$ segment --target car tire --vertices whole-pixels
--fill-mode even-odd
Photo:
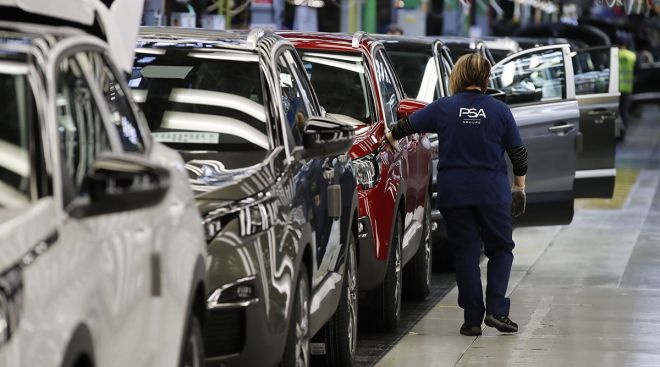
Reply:
[[[310,290],[308,274],[305,264],[301,264],[298,276],[290,320],[290,324],[286,341],[283,358],[280,364],[281,367],[289,367],[310,366],[310,341],[311,337],[310,332]]]
[[[357,341],[358,315],[358,292],[357,271],[356,240],[355,235],[350,234],[346,257],[345,273],[342,288],[341,297],[337,309],[332,317],[327,323],[324,328],[324,337],[326,348],[326,353],[321,363],[329,367],[348,367],[354,364]]]
[[[201,325],[196,315],[191,313],[187,328],[186,336],[184,342],[183,352],[180,363],[179,362],[180,367],[200,367],[204,366],[204,348],[203,335]]]
[[[402,270],[403,265],[402,240],[403,225],[400,213],[397,213],[394,225],[395,226],[390,244],[390,253],[385,278],[382,284],[375,289],[375,310],[374,314],[375,318],[374,326],[379,330],[385,332],[391,332],[395,330],[399,323],[401,311],[402,293]]]
[[[407,293],[411,298],[417,301],[424,301],[430,292],[431,277],[432,271],[432,247],[433,247],[431,235],[431,207],[429,195],[427,193],[424,205],[425,205],[423,224],[423,232],[417,252],[411,260],[409,264],[406,265],[404,273],[404,282]]]

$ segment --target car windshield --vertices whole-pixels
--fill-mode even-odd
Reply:
[[[362,57],[355,53],[334,53],[311,51],[301,52],[303,62],[319,101],[326,111],[341,120],[358,126],[371,124],[374,116],[371,90],[365,70],[365,63]]]
[[[434,58],[431,54],[396,51],[388,51],[389,56],[394,68],[398,75],[403,86],[404,91],[408,97],[429,103],[439,97],[439,85],[437,71]]]
[[[30,119],[28,105],[28,99],[30,95],[30,87],[27,79],[28,67],[24,60],[11,57],[0,52],[0,96],[2,96],[2,103],[0,103],[0,207],[19,207],[30,201],[30,174],[31,168],[29,156],[29,123]]]
[[[456,63],[459,58],[464,55],[477,52],[475,49],[473,49],[466,45],[458,44],[453,44],[449,43],[448,46],[451,55],[454,63]]]
[[[249,167],[262,162],[269,151],[268,125],[258,54],[249,52],[170,47],[166,48],[141,48],[136,50],[136,56],[129,86],[133,89],[134,99],[142,108],[155,139],[181,152],[186,161],[206,161],[216,174]]]

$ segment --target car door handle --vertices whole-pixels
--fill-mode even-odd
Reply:
[[[575,128],[575,124],[566,124],[568,123],[549,127],[548,130],[556,134],[563,134],[567,133],[571,131]]]

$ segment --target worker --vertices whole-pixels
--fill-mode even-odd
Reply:
[[[482,322],[502,332],[518,332],[518,325],[509,318],[510,301],[506,296],[513,258],[512,217],[523,214],[526,206],[525,179],[527,168],[527,152],[510,109],[505,104],[486,94],[491,68],[490,63],[476,52],[460,57],[450,75],[450,90],[454,95],[437,100],[395,125],[382,141],[390,149],[398,149],[398,140],[413,133],[434,133],[438,135],[437,202],[447,226],[448,239],[453,251],[457,285],[459,292],[458,304],[464,311],[464,322],[460,329],[461,334],[471,336],[481,335]],[[484,304],[479,266],[482,241],[488,258],[486,299]],[[510,158],[515,176],[513,186],[509,181],[504,154],[505,150]]]
[[[627,36],[619,36],[619,88],[620,94],[619,113],[623,126],[623,132],[628,127],[631,103],[631,96],[633,89],[634,72],[636,60],[636,54],[629,49],[629,44],[631,41]]]

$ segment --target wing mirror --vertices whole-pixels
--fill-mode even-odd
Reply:
[[[498,89],[492,88],[488,88],[486,94],[490,95],[496,99],[497,99],[505,103],[506,103],[506,93],[503,91]]]
[[[397,118],[400,119],[407,118],[415,112],[428,105],[424,102],[412,99],[407,99],[407,98],[400,101],[397,107]]]
[[[351,148],[355,137],[354,129],[352,125],[333,119],[324,117],[311,117],[308,121],[303,130],[303,140],[304,148],[300,152],[301,158],[316,158],[331,155],[329,156],[344,154]]]
[[[117,157],[110,155],[102,155],[97,158],[83,182],[83,191],[87,194],[74,200],[68,209],[73,217],[85,217],[133,210],[152,206],[160,202],[168,193],[170,175],[167,169],[154,166],[144,160],[136,158]]]

